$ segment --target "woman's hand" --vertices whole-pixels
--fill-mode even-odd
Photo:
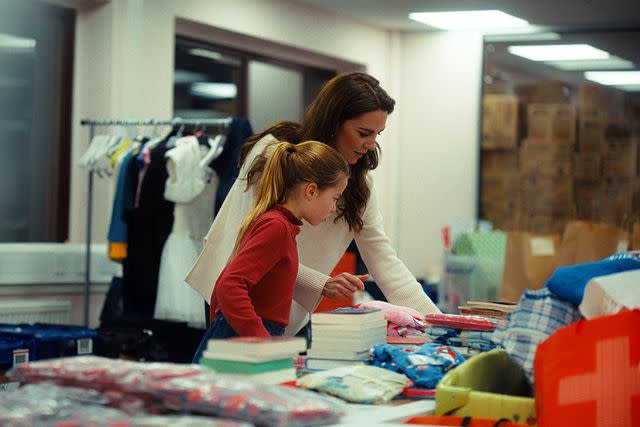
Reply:
[[[369,275],[355,275],[345,272],[344,272],[328,279],[322,291],[322,296],[332,299],[343,298],[352,298],[354,294],[357,290],[364,290],[364,285],[363,281],[368,279]]]

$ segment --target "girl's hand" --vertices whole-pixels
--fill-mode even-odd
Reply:
[[[354,294],[357,290],[364,290],[364,285],[363,281],[368,279],[369,275],[355,275],[345,272],[344,272],[328,279],[322,291],[322,296],[332,299],[345,298],[352,298]]]

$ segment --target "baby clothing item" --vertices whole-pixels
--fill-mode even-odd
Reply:
[[[411,382],[405,375],[377,367],[362,365],[341,367],[302,376],[297,382],[298,386],[307,389],[312,389],[336,396],[351,402],[373,404],[388,402],[402,392],[404,388],[411,386]]]
[[[165,157],[170,160],[167,166],[169,173],[164,195],[166,199],[175,202],[173,228],[163,248],[160,268],[154,318],[187,322],[194,327],[205,328],[205,318],[203,300],[199,294],[186,284],[184,278],[202,250],[202,240],[213,220],[216,194],[219,182],[217,174],[212,174],[209,182],[206,181],[210,171],[202,169],[199,162],[206,151],[206,147],[201,147],[196,137],[190,136],[178,140],[175,147],[165,153]]]
[[[585,288],[589,280],[595,277],[607,275],[630,270],[640,269],[640,254],[631,252],[625,252],[616,254],[597,262],[561,267],[555,270],[544,286],[548,288],[558,297],[579,306],[583,298]]]
[[[356,305],[357,307],[374,308],[382,310],[388,323],[387,331],[387,335],[392,336],[406,336],[420,334],[425,331],[428,325],[423,319],[423,315],[413,308],[396,305],[383,301],[369,301]]]
[[[511,313],[509,323],[505,329],[497,328],[492,337],[494,343],[501,345],[514,360],[521,365],[532,385],[534,380],[533,363],[537,345],[559,329],[572,323],[581,318],[576,306],[558,298],[546,288],[536,290],[528,290],[524,292],[515,310]]]
[[[373,359],[373,365],[404,374],[413,382],[416,387],[432,389],[448,371],[465,361],[464,357],[453,348],[435,343],[426,343],[419,347],[407,348],[402,349],[388,344],[381,344],[374,347],[372,351]]]

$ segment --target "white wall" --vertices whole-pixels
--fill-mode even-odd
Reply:
[[[110,2],[92,4],[79,11],[76,39],[73,152],[74,163],[86,148],[87,129],[77,126],[81,118],[172,117],[173,58],[176,21],[190,20],[208,26],[201,28],[204,35],[207,27],[223,30],[240,38],[248,36],[365,66],[368,72],[377,77],[398,103],[396,111],[390,117],[384,134],[379,140],[383,149],[382,163],[375,172],[385,227],[400,255],[416,276],[424,276],[429,266],[439,263],[441,252],[439,229],[453,218],[473,219],[476,211],[477,143],[482,39],[479,35],[466,33],[406,34],[386,31],[288,0],[114,0]],[[73,166],[70,241],[81,242],[85,237],[86,171]],[[94,242],[104,241],[110,213],[111,191],[105,183],[98,181],[94,201]]]
[[[388,32],[287,0],[187,0],[178,2],[171,0],[114,0],[110,2],[85,5],[78,13],[74,90],[74,122],[72,158],[74,164],[87,147],[87,129],[78,125],[81,118],[120,118],[124,117],[155,118],[170,118],[173,110],[173,61],[176,18],[190,20],[227,31],[293,47],[363,65],[393,94],[394,90],[389,83],[392,68],[389,59],[390,48]],[[70,219],[70,241],[79,242],[85,239],[86,178],[87,172],[74,166],[72,170],[72,195]],[[107,183],[97,180],[94,202],[93,241],[104,241],[109,219],[111,192]],[[386,196],[383,191],[381,197],[384,201]]]
[[[463,32],[448,32],[429,34],[407,34],[402,37],[401,69],[402,83],[399,91],[402,104],[399,119],[401,146],[399,153],[398,183],[395,202],[398,207],[397,249],[400,256],[414,274],[424,277],[431,266],[437,266],[441,263],[442,249],[440,228],[454,220],[474,220],[476,216],[479,139],[479,113],[480,101],[482,38],[479,34]]]

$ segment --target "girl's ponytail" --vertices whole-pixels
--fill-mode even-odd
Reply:
[[[296,145],[286,142],[282,142],[275,145],[266,161],[263,171],[257,184],[256,201],[254,205],[241,224],[237,236],[232,256],[237,252],[239,245],[250,226],[258,217],[278,203],[283,203],[285,199],[288,186],[295,178],[295,166],[293,163],[292,155],[296,152]]]

